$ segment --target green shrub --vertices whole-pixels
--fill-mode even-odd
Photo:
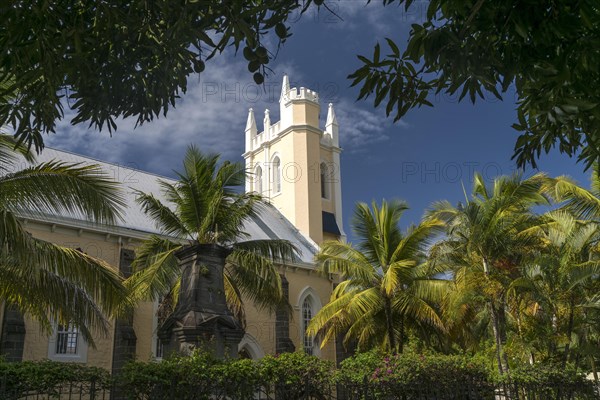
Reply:
[[[287,353],[275,356],[267,356],[260,361],[240,360],[220,361],[203,352],[196,352],[192,357],[175,357],[166,359],[159,363],[131,362],[124,367],[118,379],[124,394],[133,399],[139,399],[148,397],[159,398],[182,398],[207,399],[213,394],[241,399],[252,398],[256,392],[263,391],[273,394],[277,392],[285,392],[285,398],[291,400],[310,394],[325,394],[332,382],[335,371],[332,363],[301,353]]]
[[[96,389],[99,389],[110,386],[110,377],[109,372],[100,368],[84,366],[80,364],[59,362],[44,360],[46,361],[27,361],[15,363],[11,363],[0,361],[0,378],[4,392],[16,397],[22,393],[33,391],[42,393],[53,394],[63,391],[71,385],[76,387],[82,385],[87,385],[93,382]]]
[[[488,377],[488,372],[483,361],[466,356],[406,353],[401,355],[385,355],[378,352],[370,352],[357,355],[342,362],[338,380],[347,388],[355,387],[359,390],[364,390],[362,386],[367,385],[371,392],[382,397],[403,393],[409,398],[413,394],[417,396],[426,393],[437,398],[442,398],[446,395],[459,394],[470,397],[484,398],[489,397],[493,398],[494,388]]]
[[[292,400],[302,398],[308,398],[309,396],[320,397],[329,391],[335,382],[335,369],[333,363],[316,357],[307,355],[303,352],[295,352],[293,353],[285,353],[273,356],[266,356],[260,362],[260,370],[263,386],[272,390],[283,392],[285,393],[285,398]]]
[[[521,365],[511,368],[510,375],[494,376],[496,382],[507,386],[513,393],[516,397],[518,390],[520,397],[531,397],[526,395],[534,391],[539,398],[549,398],[592,399],[598,398],[595,393],[594,382],[586,379],[586,374],[577,370],[571,363],[564,366],[560,364],[544,363],[537,363],[532,365],[528,364]]]
[[[223,362],[215,359],[208,353],[197,351],[188,357],[176,356],[157,362],[144,362],[134,361],[126,364],[116,379],[117,383],[122,389],[122,393],[131,399],[154,398],[186,398],[190,393],[194,393],[197,399],[208,399],[213,390],[217,387],[216,372]]]

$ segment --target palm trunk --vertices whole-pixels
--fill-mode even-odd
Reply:
[[[501,358],[503,365],[503,369],[505,373],[509,374],[509,366],[508,359],[507,355],[504,350],[507,341],[506,320],[506,313],[505,309],[506,307],[504,295],[501,298],[500,305],[498,309],[498,321],[499,339],[501,346]]]
[[[390,349],[393,354],[397,354],[396,342],[393,327],[392,313],[391,300],[386,297],[384,301],[384,306],[386,318],[386,326],[388,338]]]
[[[595,382],[597,383],[599,382],[599,378],[597,368],[593,354],[588,356],[589,359],[593,375]]]
[[[574,321],[574,299],[571,294],[569,305],[569,317],[567,329],[567,343],[566,343],[563,357],[563,361],[562,365],[565,366],[569,358],[571,339],[573,329]]]
[[[500,307],[500,311],[496,306],[493,300],[489,300],[489,304],[492,323],[492,326],[496,348],[496,355],[498,366],[498,370],[501,375],[508,372],[509,367],[508,366],[506,355],[504,352],[503,348],[506,341],[506,337],[505,332],[503,332],[501,320],[500,313],[504,311],[503,307]]]
[[[503,314],[504,312],[504,307],[502,306],[498,309],[493,298],[489,298],[488,302],[490,309],[490,313],[494,338],[496,346],[496,355],[499,373],[501,374],[508,373],[509,368],[506,356],[503,350],[503,346],[506,341],[506,336],[503,324],[504,318]],[[488,277],[490,272],[487,260],[483,257],[483,267],[485,276]]]
[[[399,322],[399,341],[398,345],[399,353],[401,354],[403,353],[404,341],[404,321],[403,317],[402,317]]]
[[[557,348],[556,339],[558,335],[558,319],[556,313],[556,309],[554,306],[551,318],[551,326],[554,339],[551,341],[549,346],[550,354],[556,354],[557,352]]]

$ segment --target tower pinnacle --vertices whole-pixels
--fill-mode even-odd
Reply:
[[[283,102],[289,98],[290,85],[288,75],[284,73],[283,79],[281,92],[280,99],[280,103]]]
[[[334,110],[333,105],[334,104],[330,103],[328,105],[328,110],[326,122],[326,126],[331,125],[338,125],[337,119]]]
[[[246,126],[245,131],[245,139],[246,151],[250,150],[252,146],[252,139],[256,138],[257,132],[257,128],[253,110],[254,109],[250,108],[248,114]]]
[[[332,103],[329,103],[328,108],[325,130],[331,137],[332,143],[334,146],[339,147],[339,127],[335,113]]]
[[[256,134],[257,129],[254,114],[253,108],[249,108],[246,127],[245,129],[246,131],[250,130],[254,131],[254,134]]]
[[[270,139],[270,132],[271,124],[270,115],[270,111],[267,109],[265,109],[265,111],[263,123],[263,134],[266,135],[267,140]]]

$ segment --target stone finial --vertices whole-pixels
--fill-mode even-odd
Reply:
[[[339,147],[339,127],[332,103],[329,103],[328,108],[327,117],[325,127],[325,132],[330,135],[333,146]]]
[[[331,125],[338,125],[337,119],[334,110],[333,105],[334,104],[330,103],[328,105],[328,110],[326,122],[326,126]]]
[[[270,119],[270,111],[267,109],[266,108],[263,123],[263,127],[266,137],[269,137],[270,135],[271,120]]]
[[[254,112],[252,108],[250,108],[248,114],[246,126],[245,130],[248,131],[253,131],[255,135],[257,133],[256,120],[255,122]]]
[[[245,132],[245,147],[246,145],[245,151],[252,151],[252,140],[256,137],[257,133],[257,128],[253,110],[251,107],[249,110]]]
[[[280,102],[287,100],[289,97],[288,95],[290,90],[290,86],[289,79],[287,74],[284,74],[283,79],[281,93],[280,98]]]

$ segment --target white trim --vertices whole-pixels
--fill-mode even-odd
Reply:
[[[312,319],[319,312],[322,307],[322,302],[317,292],[311,286],[307,286],[300,291],[295,309],[298,310],[299,332],[300,346],[304,351],[304,332],[305,330],[303,316],[303,304],[306,299],[309,299],[312,311]],[[313,355],[317,356],[321,356],[320,346],[320,342],[315,338],[313,342]]]
[[[312,305],[316,306],[316,310],[314,311],[318,312],[322,307],[322,303],[318,294],[311,286],[306,286],[301,290],[297,300],[296,307],[297,309],[301,309],[302,304],[305,298],[311,295],[315,303]]]
[[[257,163],[254,167],[252,183],[252,191],[257,192],[255,193],[262,194],[264,191],[264,184],[263,186],[264,180],[264,171],[260,163]],[[260,170],[260,174],[258,174],[258,170]],[[256,189],[261,189],[259,190]]]
[[[332,184],[330,168],[327,161],[322,158],[319,164],[319,176],[321,196],[321,200],[331,200],[332,194],[332,189],[331,191]],[[332,180],[335,181],[335,175]],[[335,174],[335,171],[332,172]]]
[[[283,185],[282,178],[282,159],[278,152],[276,152],[270,157],[269,167],[271,186],[272,184],[271,193],[272,197],[282,192],[282,183]],[[279,161],[278,162],[278,170],[276,169],[275,164],[275,160]],[[279,186],[279,190],[277,190],[277,186]]]
[[[248,333],[245,333],[243,337],[238,346],[238,352],[242,350],[242,349],[246,349],[250,355],[253,360],[264,358],[265,354],[261,347],[254,337]]]
[[[48,359],[52,360],[52,361],[69,362],[86,363],[87,361],[88,344],[87,343],[80,332],[77,332],[77,338],[76,353],[72,354],[65,354],[57,353],[56,351],[58,332],[58,324],[54,323],[53,326],[53,332],[48,341]]]

